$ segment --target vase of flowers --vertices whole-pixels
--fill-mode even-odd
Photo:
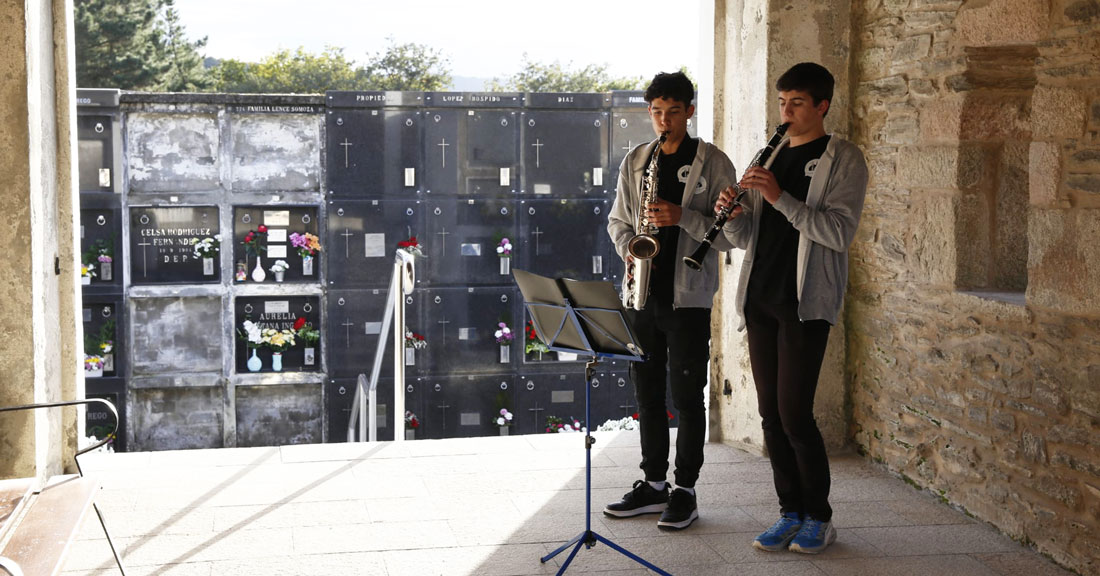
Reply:
[[[103,376],[103,360],[101,356],[85,354],[84,357],[84,362],[85,378],[97,378]]]
[[[498,415],[494,418],[493,423],[498,427],[500,436],[509,436],[509,429],[512,424],[513,414],[505,408],[501,408]]]
[[[410,411],[405,411],[405,421],[406,425],[405,432],[405,440],[415,440],[415,431],[420,427],[420,423],[416,415]]]
[[[252,279],[257,282],[262,282],[267,278],[263,268],[261,255],[266,248],[267,227],[261,224],[256,230],[248,232],[242,242],[247,255],[255,255],[257,259],[256,265],[251,274]]]
[[[320,338],[320,332],[307,322],[305,318],[298,318],[294,325],[294,330],[298,339],[303,342],[304,350],[304,365],[309,366],[315,365],[315,348]]]
[[[97,275],[95,269],[95,264],[88,262],[83,262],[81,268],[81,281],[82,285],[90,285],[91,279]]]
[[[408,240],[400,241],[398,244],[398,250],[403,250],[416,257],[423,257],[425,256],[422,249],[422,245],[419,244],[416,236],[412,236]]]
[[[279,259],[272,265],[270,269],[274,274],[276,282],[283,282],[285,273],[289,268],[289,264],[285,260]]]
[[[113,278],[113,246],[102,239],[96,239],[92,245],[84,255],[82,261],[89,263],[98,268],[99,276],[103,281],[111,281]]]
[[[193,254],[196,259],[201,259],[203,266],[203,275],[208,276],[214,275],[215,271],[215,261],[220,251],[220,234],[211,237],[201,238],[192,238]]]
[[[512,245],[510,241],[507,237],[503,237],[496,248],[496,251],[499,257],[500,263],[499,271],[500,275],[506,275],[510,274],[510,262],[512,249]]]
[[[246,349],[251,350],[251,355],[246,364],[247,368],[252,372],[258,372],[262,367],[262,361],[257,354],[257,349],[265,344],[261,328],[256,324],[249,320],[244,320],[242,329],[238,329],[238,337],[245,341]]]
[[[271,349],[273,353],[272,362],[272,370],[277,372],[282,370],[282,354],[288,349],[294,346],[296,342],[296,337],[295,332],[289,329],[277,330],[268,328],[261,331],[263,340],[266,346]]]
[[[528,320],[525,327],[525,354],[537,354],[537,360],[541,361],[543,352],[549,352],[549,347],[544,343],[539,338],[531,320]]]
[[[515,336],[505,322],[499,322],[497,330],[494,333],[495,340],[500,346],[500,352],[499,363],[510,363],[510,344]]]
[[[427,345],[425,338],[421,335],[406,328],[405,333],[405,366],[411,366],[415,365],[415,351],[419,349],[424,349]]]
[[[302,270],[303,276],[308,276],[313,275],[313,263],[316,253],[322,249],[318,237],[310,233],[301,234],[295,233],[291,233],[289,238],[293,247],[297,249],[298,253],[302,259]]]
[[[571,417],[564,419],[554,416],[547,416],[546,433],[553,433],[580,432],[586,432],[583,422]]]

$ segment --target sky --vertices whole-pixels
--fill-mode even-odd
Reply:
[[[384,51],[391,36],[397,43],[416,43],[440,50],[450,62],[451,76],[489,79],[509,77],[520,70],[525,52],[531,61],[547,64],[557,61],[573,71],[591,64],[606,65],[611,77],[652,77],[657,71],[674,71],[686,64],[693,77],[698,76],[699,0],[553,0],[538,2],[523,0],[311,0],[176,0],[175,5],[190,40],[207,37],[206,57],[255,61],[281,48],[295,50],[300,46],[316,54],[328,46],[343,47],[345,56],[361,64],[371,55]]]

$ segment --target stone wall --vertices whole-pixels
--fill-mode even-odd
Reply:
[[[852,416],[852,436],[859,449],[897,473],[1083,574],[1100,574],[1100,457],[1100,244],[1100,7],[1095,0],[862,0],[853,8],[853,137],[866,153],[871,174],[866,209],[854,247],[846,316],[848,331],[847,367]]]

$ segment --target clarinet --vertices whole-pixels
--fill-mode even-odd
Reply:
[[[713,223],[704,236],[702,243],[691,256],[684,257],[683,261],[690,269],[698,271],[702,268],[702,264],[713,241],[722,229],[734,206],[740,204],[743,197],[748,190],[737,184],[735,188],[735,196],[730,203],[723,207],[716,215]],[[783,139],[789,123],[785,123],[778,126],[764,148],[759,151],[756,156],[746,169],[762,165],[766,168],[770,167],[771,154]]]

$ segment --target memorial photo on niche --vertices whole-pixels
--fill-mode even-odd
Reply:
[[[130,209],[130,276],[132,284],[172,284],[217,283],[221,280],[219,214],[218,208],[211,206],[180,206],[176,207],[134,207]]]

